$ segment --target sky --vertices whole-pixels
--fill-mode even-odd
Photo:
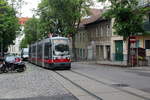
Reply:
[[[33,15],[33,11],[31,10],[36,9],[37,9],[38,3],[40,3],[41,0],[24,0],[25,3],[27,3],[22,6],[22,11],[21,9],[22,15],[20,16],[25,17],[32,17]]]
[[[31,10],[36,9],[37,9],[38,3],[40,3],[41,0],[24,0],[24,1],[26,4],[22,6],[22,11],[21,9],[22,14],[21,17],[29,17],[29,18],[33,16],[33,11]],[[97,3],[96,0],[92,0],[95,2],[94,5],[95,3],[94,8],[102,8],[101,3]]]

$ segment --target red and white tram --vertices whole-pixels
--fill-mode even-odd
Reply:
[[[44,67],[52,69],[70,69],[71,67],[71,63],[69,47],[69,39],[64,37],[52,37],[50,38],[49,38],[42,40],[30,45],[29,50],[29,61],[34,64]]]

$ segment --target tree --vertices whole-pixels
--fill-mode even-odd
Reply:
[[[28,44],[27,42],[27,38],[23,38],[20,44],[20,48],[27,48]]]
[[[39,23],[42,23],[46,25],[45,29],[43,33],[46,33],[46,35],[50,33],[56,33],[61,35],[66,36],[70,35],[72,38],[72,45],[73,49],[72,49],[74,54],[74,58],[76,58],[75,49],[75,34],[79,33],[78,32],[80,21],[82,17],[86,14],[88,10],[90,5],[91,5],[91,0],[42,0],[41,4],[39,4],[39,13],[41,22]]]
[[[33,18],[29,19],[25,24],[25,30],[24,28],[25,36],[21,43],[20,47],[27,47],[27,45],[31,44],[33,42],[37,41],[39,39],[40,35],[38,31],[38,28],[39,20],[33,16]]]
[[[19,25],[18,22],[18,18],[16,16],[16,10],[15,12],[14,8],[11,7],[6,0],[0,0],[0,36],[1,52],[2,52],[8,49],[6,48],[11,44],[12,44],[14,39],[15,39],[17,34],[18,34]]]
[[[104,13],[104,17],[109,18],[114,18],[114,24],[113,28],[115,29],[115,34],[117,34],[121,36],[123,36],[124,41],[125,40],[128,40],[128,66],[129,64],[130,47],[129,37],[132,36],[138,35],[145,32],[144,31],[142,28],[144,13],[143,15],[143,10],[142,8],[138,8],[138,0],[107,0],[112,3],[111,4],[111,5],[108,10]],[[106,0],[98,0],[101,2],[108,1]]]

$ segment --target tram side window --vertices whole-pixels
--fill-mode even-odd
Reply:
[[[37,57],[40,58],[41,58],[40,54],[41,56],[40,52],[41,54],[41,48],[39,44],[37,47]]]
[[[46,42],[44,49],[44,58],[46,59],[51,58],[51,47],[48,42],[47,44]]]
[[[39,58],[42,58],[42,45],[39,46],[40,49],[39,54]]]
[[[29,57],[31,57],[31,47],[29,47]]]
[[[49,58],[52,58],[52,46],[49,46]]]
[[[33,45],[32,50],[33,57],[35,57],[36,52],[35,45],[34,47]]]
[[[46,43],[44,49],[44,58],[47,59],[49,58],[49,47],[48,43]]]

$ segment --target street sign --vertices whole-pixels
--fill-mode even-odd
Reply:
[[[130,39],[130,43],[135,43],[136,41],[136,37],[134,36],[130,36],[129,39]]]

